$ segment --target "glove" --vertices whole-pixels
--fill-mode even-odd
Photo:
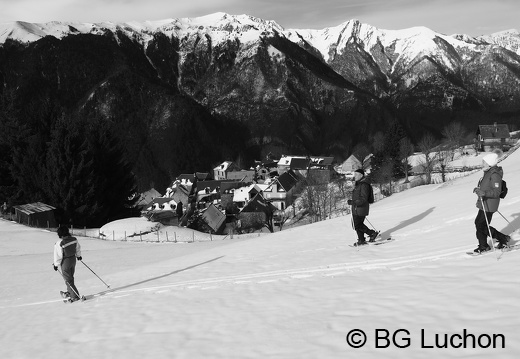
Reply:
[[[58,267],[53,264],[53,268],[56,272],[58,269]]]
[[[352,200],[349,199],[347,202],[348,205],[352,205]]]
[[[82,261],[82,257],[80,256],[76,258],[80,261]]]
[[[485,191],[484,191],[479,188],[475,188],[473,192],[479,196],[480,197],[486,196],[485,195]]]

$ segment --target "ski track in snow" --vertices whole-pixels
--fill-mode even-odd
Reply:
[[[304,280],[318,275],[327,278],[347,275],[354,272],[378,270],[399,270],[417,266],[424,262],[430,262],[450,258],[474,259],[479,257],[470,257],[464,253],[470,249],[466,246],[459,246],[428,253],[427,255],[423,254],[410,255],[393,258],[379,259],[349,263],[335,263],[327,265],[255,273],[247,274],[198,279],[162,285],[125,290],[112,289],[96,294],[86,295],[87,300],[73,305],[84,304],[92,301],[118,299],[140,292],[152,292],[156,294],[163,294],[168,293],[175,289],[186,290],[207,290],[216,289],[224,285],[246,285],[257,284],[262,285],[277,282],[283,280]],[[42,305],[61,302],[62,298],[55,300],[41,301],[0,307],[2,309]],[[370,245],[366,247],[357,251],[370,250]],[[315,250],[323,250],[327,248],[318,248]]]

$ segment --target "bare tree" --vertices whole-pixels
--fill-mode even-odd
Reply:
[[[434,153],[433,150],[436,145],[437,141],[432,135],[428,133],[419,141],[418,145],[420,150],[424,156],[424,159],[421,161],[420,165],[423,169],[426,176],[426,180],[427,184],[431,184],[431,174],[433,170],[436,158],[437,158],[437,153]]]
[[[447,149],[451,151],[451,160],[452,162],[455,151],[463,146],[465,141],[467,137],[467,131],[463,125],[459,122],[452,122],[443,129],[441,133],[443,135]]]
[[[448,165],[451,161],[453,158],[453,150],[447,147],[445,147],[437,153],[437,159],[440,166],[440,167],[442,179],[443,182],[446,182],[446,174]]]
[[[403,165],[403,170],[405,174],[405,183],[409,183],[408,174],[409,165],[408,158],[414,153],[414,149],[413,145],[408,137],[404,137],[399,141],[400,148],[399,152],[401,161]]]

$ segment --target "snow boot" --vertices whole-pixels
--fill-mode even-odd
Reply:
[[[503,238],[499,239],[498,240],[499,243],[497,247],[499,249],[507,248],[508,246],[508,242],[510,241],[511,237],[507,235],[506,234]]]
[[[481,246],[477,247],[474,251],[474,253],[481,254],[491,250],[491,248],[489,245],[485,245],[487,246],[482,248],[483,247],[479,247]]]
[[[368,245],[368,244],[364,239],[363,241],[359,241],[355,243],[354,244],[355,247],[366,245]]]
[[[70,294],[68,292],[60,291],[60,295],[64,298],[67,299],[65,298],[70,298]]]
[[[369,242],[375,242],[376,238],[379,236],[380,232],[378,231],[373,231],[373,233],[369,235]]]

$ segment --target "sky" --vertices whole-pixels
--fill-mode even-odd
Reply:
[[[52,269],[52,247],[58,239],[56,233],[0,219],[0,358],[32,359],[41,358],[86,358],[165,359],[176,358],[247,359],[266,358],[289,359],[342,358],[429,359],[433,358],[512,359],[520,357],[520,278],[518,274],[520,250],[505,252],[498,251],[475,257],[465,254],[477,246],[473,222],[477,213],[476,196],[472,191],[482,176],[481,170],[446,183],[415,187],[392,195],[371,205],[368,225],[381,230],[384,237],[391,236],[395,241],[376,246],[349,247],[356,239],[348,214],[307,225],[246,238],[215,236],[190,243],[164,242],[164,230],[175,231],[177,238],[191,237],[190,228],[162,227],[162,243],[94,239],[75,234],[81,243],[83,262],[76,265],[75,283],[80,293],[90,299],[72,304],[63,304],[59,291],[66,288],[61,275]],[[500,213],[493,216],[491,224],[497,229],[512,236],[513,242],[520,243],[519,214],[520,150],[500,162],[510,189],[507,197],[500,202]],[[125,230],[129,234],[150,223],[146,218],[109,222],[104,228],[109,232]],[[456,159],[469,165],[481,163],[481,154]],[[447,348],[435,348],[436,343],[445,344],[448,336],[452,339]],[[361,349],[352,347],[363,344],[363,334],[368,338]],[[461,334],[468,338],[464,348]]]
[[[170,18],[199,17],[217,12],[223,12],[235,15],[245,14],[268,20],[273,20],[286,29],[322,29],[335,26],[352,19],[356,19],[380,29],[398,30],[416,26],[425,26],[435,31],[448,35],[461,33],[473,36],[485,35],[505,30],[515,29],[520,30],[520,1],[516,0],[323,0],[190,0],[21,0],[0,0],[0,22],[23,21],[37,23],[56,21],[84,22],[91,23],[107,21],[114,22],[145,21],[162,20]]]

